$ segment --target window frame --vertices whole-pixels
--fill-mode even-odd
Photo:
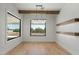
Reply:
[[[8,38],[7,36],[7,41],[13,40],[13,39],[21,37],[21,19],[9,12],[7,12],[7,16],[8,14],[11,15],[11,16],[16,18],[20,21],[19,26],[20,24],[19,31],[19,36],[11,38]],[[8,22],[7,25],[8,27]],[[8,32],[8,29],[7,30]],[[8,34],[7,35],[8,37]]]
[[[45,35],[31,35],[32,31],[31,33],[31,26],[32,22],[31,24],[32,20],[30,20],[30,36],[46,36],[46,21],[45,24]]]

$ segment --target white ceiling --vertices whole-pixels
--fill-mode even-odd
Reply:
[[[36,5],[43,5],[45,11],[46,10],[60,10],[64,5],[64,3],[16,3],[16,8],[17,6],[18,10],[36,10]],[[39,10],[39,9],[38,8],[38,10]]]

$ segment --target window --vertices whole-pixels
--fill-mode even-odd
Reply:
[[[11,14],[8,12],[7,15],[7,35],[8,41],[21,36],[21,20],[15,16]]]
[[[31,26],[30,35],[32,36],[36,35],[34,36],[46,36],[46,20],[31,20]]]

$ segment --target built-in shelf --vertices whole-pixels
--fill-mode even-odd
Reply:
[[[59,34],[63,34],[75,36],[79,36],[79,32],[58,32],[58,31],[55,33]]]
[[[55,25],[58,26],[69,24],[77,22],[79,22],[79,18],[73,18],[75,19],[71,19],[57,24]]]

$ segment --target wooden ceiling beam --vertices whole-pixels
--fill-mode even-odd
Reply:
[[[47,14],[59,14],[60,11],[54,11],[42,10],[44,11],[38,10],[39,11],[33,10],[18,10],[19,13],[24,14],[36,13],[40,13]]]

